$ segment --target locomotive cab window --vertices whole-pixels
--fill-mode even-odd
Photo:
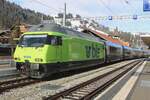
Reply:
[[[60,45],[62,45],[62,37],[58,36],[48,36],[47,41],[47,43],[55,46]]]
[[[19,42],[19,46],[24,47],[39,47],[44,46],[44,45],[46,41],[47,35],[26,35],[22,36]]]
[[[51,36],[44,34],[46,35],[26,35],[22,36],[19,42],[19,46],[24,47],[41,47],[45,45],[45,44],[54,45],[62,45],[62,38],[59,36]]]

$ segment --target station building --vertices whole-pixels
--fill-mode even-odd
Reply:
[[[147,35],[140,35],[140,36],[145,44],[149,47],[150,50],[150,34],[145,34]]]

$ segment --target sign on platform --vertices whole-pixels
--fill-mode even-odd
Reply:
[[[112,16],[108,16],[108,20],[112,20],[114,18]]]
[[[150,11],[150,0],[143,0],[143,11]]]

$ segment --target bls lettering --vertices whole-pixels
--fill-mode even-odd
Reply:
[[[100,48],[96,45],[92,44],[91,46],[85,46],[86,53],[86,57],[89,58],[99,58],[100,50]]]

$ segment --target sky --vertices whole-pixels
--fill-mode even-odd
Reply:
[[[97,21],[98,23],[109,27],[112,29],[116,28],[117,26],[119,30],[129,32],[135,33],[138,32],[150,32],[150,18],[142,19],[138,17],[140,16],[144,17],[145,16],[150,16],[150,12],[143,12],[143,0],[9,0],[7,1],[13,2],[21,6],[21,7],[30,9],[47,14],[48,15],[57,15],[57,13],[63,12],[63,7],[65,2],[67,5],[67,12],[69,13],[78,14],[84,17],[93,17],[106,16],[106,18],[109,16],[129,16],[138,15],[137,20],[129,19],[119,20],[121,19],[105,20],[99,20]]]

